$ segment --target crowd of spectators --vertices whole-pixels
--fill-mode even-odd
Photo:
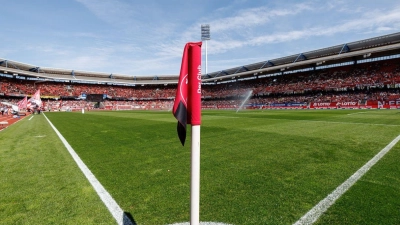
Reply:
[[[13,111],[11,106],[3,104],[0,101],[0,116],[3,117],[7,117],[12,116],[12,111]]]
[[[295,102],[299,103],[359,101],[385,99],[396,99],[400,97],[400,58],[391,60],[381,61],[316,70],[268,77],[244,81],[212,85],[203,85],[202,90],[203,105],[210,106],[221,104],[229,104],[234,105],[239,104],[247,93],[252,92],[249,103],[259,105],[266,105],[274,103],[282,103]],[[170,108],[176,92],[176,85],[168,85],[124,86],[93,84],[50,82],[39,82],[6,78],[0,78],[0,95],[15,96],[31,95],[39,88],[43,97],[49,99],[48,104],[50,108],[71,107],[97,108],[95,104],[84,101],[73,100],[83,94],[103,94],[108,96],[107,101],[102,103],[103,107],[115,109],[119,105],[128,105],[139,108]]]
[[[107,85],[93,84],[73,83],[73,84],[61,82],[62,83],[54,82],[38,82],[27,80],[18,80],[6,78],[2,78],[0,81],[0,93],[5,93],[9,95],[19,96],[22,95],[30,95],[40,89],[42,96],[55,97],[78,97],[84,94],[105,94],[113,98],[140,99],[168,99],[174,96],[176,89],[171,86],[168,87],[163,85],[156,88],[152,86],[141,86],[137,87],[131,86],[121,86]]]

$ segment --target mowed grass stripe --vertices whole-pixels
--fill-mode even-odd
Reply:
[[[343,181],[357,169],[361,166],[382,148],[382,143],[373,138],[373,133],[361,132],[365,127],[360,129],[353,125],[347,126],[336,125],[314,126],[306,122],[275,122],[270,126],[259,120],[244,120],[240,123],[236,119],[235,126],[240,127],[239,130],[229,129],[217,136],[216,132],[212,132],[216,138],[210,140],[211,146],[202,145],[203,151],[212,152],[212,156],[204,160],[203,168],[216,168],[205,164],[218,158],[223,168],[228,166],[228,170],[222,169],[220,176],[230,177],[220,184],[222,189],[225,186],[234,187],[242,183],[239,172],[245,168],[250,168],[247,178],[243,178],[248,184],[248,192],[244,195],[256,192],[255,188],[259,186],[259,193],[266,192],[272,192],[267,201],[235,202],[243,207],[238,209],[237,214],[248,208],[248,216],[253,219],[260,219],[263,213],[258,214],[261,207],[273,212],[271,218],[267,218],[264,222],[274,224],[290,224],[282,222],[285,216],[280,209],[285,204],[301,205],[306,203],[308,197],[316,196],[316,192],[300,199],[290,198],[292,196],[300,196],[308,186],[312,192],[337,188],[333,184],[339,180]],[[211,175],[208,183],[217,177],[215,171],[210,171]],[[252,131],[250,135],[245,135],[244,129]],[[260,204],[256,211],[250,205]],[[205,132],[208,127],[205,120],[203,128]],[[276,203],[276,209],[269,205],[274,202]],[[375,146],[375,150],[371,151],[371,146]],[[223,149],[230,149],[229,153]],[[241,148],[235,147],[241,144]],[[256,158],[260,162],[255,162]]]
[[[343,183],[339,186],[331,193],[327,197],[322,200],[307,213],[294,224],[298,225],[307,224],[312,224],[318,220],[321,215],[335,203],[337,199],[338,199],[362,177],[370,169],[395,146],[400,139],[400,135],[399,135],[383,149],[363,166],[358,170],[350,177]]]
[[[400,157],[400,145],[398,144],[389,152],[373,167],[328,210],[315,224],[321,225],[326,224],[362,224],[366,225],[385,224],[400,224],[400,165],[398,161]]]
[[[363,114],[349,118],[344,111],[274,111],[272,115],[259,111],[247,111],[236,113],[229,111],[208,111],[203,111],[203,121],[201,131],[201,221],[215,221],[233,224],[292,224],[369,160],[400,132],[400,127],[375,126],[367,123],[376,123],[389,124],[389,120],[395,118],[395,111],[383,111],[372,121],[363,118]],[[153,119],[153,112],[127,111],[122,112],[107,112],[106,116],[96,112],[84,113],[52,113],[46,114],[100,181],[124,210],[130,212],[139,224],[167,224],[189,221],[190,145],[181,147],[176,134],[176,123],[170,112],[156,112]],[[311,123],[306,120],[341,121],[345,117],[347,122],[361,121],[366,124],[347,124]],[[215,116],[234,117],[238,118],[215,120]],[[190,144],[190,128],[188,135]]]
[[[122,210],[109,193],[108,193],[97,179],[76,153],[65,139],[61,134],[47,118],[43,112],[43,115],[49,123],[50,125],[64,145],[82,172],[93,187],[98,195],[112,215],[118,224],[128,225],[132,225],[134,223],[128,217]]]
[[[48,113],[47,116],[67,140],[98,179],[125,211],[132,213],[138,224],[167,224],[169,219],[171,223],[178,221],[188,221],[187,213],[189,192],[185,187],[189,187],[190,165],[190,151],[180,145],[171,145],[179,142],[175,132],[176,128],[176,121],[167,124],[166,128],[164,123],[144,119],[126,118],[74,113]],[[176,158],[183,159],[186,165],[176,163]],[[133,214],[138,211],[143,213]]]
[[[37,115],[32,118],[23,120],[9,127],[0,133],[0,188],[1,192],[0,205],[0,224],[115,224],[113,219],[92,188],[80,171],[49,125],[41,115]]]
[[[351,110],[344,109],[340,110],[286,110],[246,111],[235,114],[238,116],[241,116],[257,118],[268,118],[272,120],[296,120],[313,122],[324,122],[358,124],[365,124],[382,125],[395,126],[400,125],[400,121],[397,119],[400,115],[400,111],[396,110]],[[356,112],[358,113],[351,116],[347,115],[352,112]]]

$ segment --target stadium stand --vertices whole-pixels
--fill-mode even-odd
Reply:
[[[376,107],[383,102],[400,107],[400,43],[400,33],[378,37],[291,56],[203,75],[202,99],[203,108],[217,108],[221,109],[237,107],[250,89],[253,93],[246,107],[251,108],[263,108],[289,106],[305,108],[332,103],[328,108],[335,108],[342,107],[348,103],[357,103],[357,107],[372,105]],[[22,63],[0,59],[0,100],[5,101],[16,102],[25,96],[30,96],[39,88],[47,110],[78,110],[83,107],[89,109],[111,109],[115,110],[132,109],[170,109],[175,95],[177,76],[153,77],[138,77],[59,69],[43,68]],[[100,94],[104,96],[104,102],[87,102],[84,97],[89,94]]]

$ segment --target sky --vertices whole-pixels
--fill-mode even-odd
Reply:
[[[202,45],[202,73],[210,73],[232,68],[332,46],[388,34],[400,32],[400,0],[341,0],[329,1],[307,0],[303,1],[295,0],[174,0],[18,0],[9,1],[0,0],[2,7],[0,37],[1,42],[0,58],[25,63],[39,67],[98,72],[131,76],[148,76],[179,75],[184,45],[188,42],[201,41],[201,24],[209,24],[211,39]],[[206,65],[206,45],[207,47],[207,69]]]

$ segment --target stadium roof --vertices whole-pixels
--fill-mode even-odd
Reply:
[[[237,77],[245,78],[246,77],[255,77],[260,75],[282,73],[283,71],[296,70],[313,67],[320,65],[328,65],[351,61],[355,61],[369,57],[379,57],[400,54],[400,32],[391,34],[334,46],[275,59],[268,60],[252,64],[235,67],[202,75],[202,79],[203,83],[230,80]],[[41,78],[45,80],[52,81],[89,82],[113,84],[130,85],[159,84],[176,84],[178,80],[178,75],[164,76],[131,76],[116,74],[82,71],[78,71],[71,69],[62,69],[42,67],[0,58],[0,72],[11,74],[14,76],[23,76]]]
[[[344,44],[316,50],[308,52],[299,53],[294,55],[284,57],[251,64],[207,74],[203,77],[203,81],[212,81],[230,78],[240,76],[244,77],[270,73],[282,72],[286,70],[295,70],[317,66],[322,64],[327,65],[335,64],[343,62],[359,60],[369,57],[379,57],[392,55],[400,53],[400,33],[396,33],[377,37]]]

